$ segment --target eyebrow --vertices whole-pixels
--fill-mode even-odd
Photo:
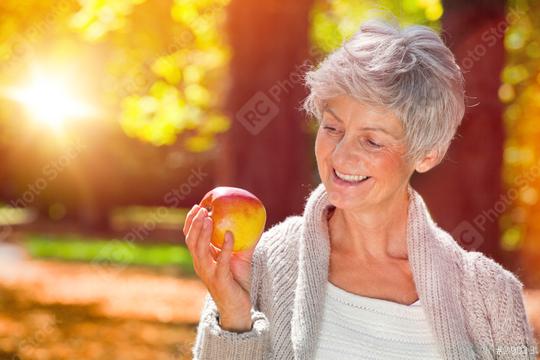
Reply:
[[[385,129],[380,127],[363,127],[359,129],[361,130],[376,131],[380,131],[387,134],[397,140],[397,138],[391,133]],[[343,120],[339,118],[331,108],[327,107],[323,110],[323,114],[325,112],[329,112],[335,119],[342,123],[343,123]]]

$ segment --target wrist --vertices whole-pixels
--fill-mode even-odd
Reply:
[[[236,313],[232,313],[230,316],[226,313],[222,314],[221,312],[218,316],[218,323],[223,330],[234,332],[247,332],[252,329],[253,323],[251,316],[251,312],[242,314]]]

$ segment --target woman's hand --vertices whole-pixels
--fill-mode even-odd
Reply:
[[[215,248],[210,242],[212,234],[213,222],[206,209],[195,204],[187,215],[183,229],[186,244],[193,258],[194,270],[206,286],[220,313],[220,324],[224,329],[234,331],[247,331],[251,329],[251,307],[250,292],[252,267],[251,260],[255,248],[243,252],[232,253],[234,239],[232,233],[227,232],[225,236],[225,242],[222,249]]]

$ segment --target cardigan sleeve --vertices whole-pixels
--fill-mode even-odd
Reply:
[[[219,314],[216,305],[209,294],[207,294],[199,323],[195,345],[193,349],[193,359],[198,360],[212,360],[216,359],[233,360],[263,359],[266,352],[266,347],[268,343],[269,329],[269,325],[268,320],[263,313],[252,308],[251,313],[253,324],[250,331],[240,333],[232,332],[222,329],[219,324]]]
[[[251,292],[250,297],[253,306],[251,310],[252,327],[250,331],[239,333],[223,330],[219,324],[219,313],[216,305],[211,296],[207,294],[199,322],[195,344],[192,350],[194,360],[212,360],[216,359],[231,360],[261,360],[268,356],[270,343],[270,330],[269,321],[265,314],[257,309],[261,294],[261,282],[266,270],[265,263],[265,244],[274,238],[283,236],[282,231],[283,226],[276,225],[264,233],[259,241],[253,254],[253,262]]]
[[[487,312],[490,318],[494,343],[493,353],[496,359],[513,360],[523,359],[532,360],[536,359],[537,349],[534,333],[526,314],[523,298],[523,284],[515,275],[491,259],[482,257],[477,265],[478,286],[483,296]]]

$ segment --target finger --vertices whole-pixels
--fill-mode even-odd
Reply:
[[[217,262],[217,258],[221,251],[221,250],[212,244],[211,243],[209,247],[210,253],[211,255],[215,262],[216,260]]]
[[[203,224],[203,228],[197,240],[196,249],[198,259],[201,266],[210,271],[214,268],[214,264],[210,249],[213,225],[211,217],[205,216],[202,222]],[[206,208],[202,211],[207,214]]]
[[[197,212],[200,207],[198,204],[195,204],[190,210],[186,216],[183,227],[183,231],[184,235],[186,235],[189,228],[193,219]]]
[[[198,205],[196,204],[192,206],[192,207],[187,214],[184,220],[183,227],[183,231],[184,235],[186,235],[192,220],[198,209]]]
[[[199,236],[201,230],[202,224],[202,210],[204,209],[199,209],[193,219],[187,233],[185,242],[193,257],[195,262],[196,256],[195,249],[196,241]]]
[[[229,271],[230,267],[230,260],[232,255],[232,251],[234,243],[234,239],[231,232],[227,231],[225,235],[225,239],[222,250],[218,256],[216,266],[217,276],[221,277],[226,275]]]

